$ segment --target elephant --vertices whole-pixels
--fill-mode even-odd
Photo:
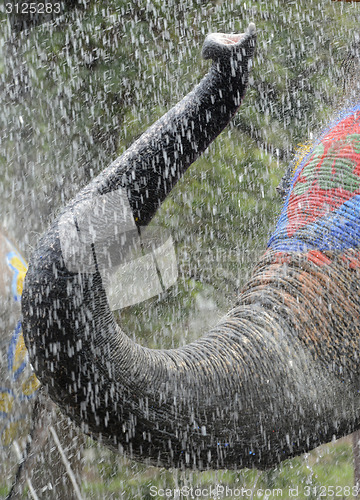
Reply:
[[[186,170],[225,127],[240,106],[245,94],[256,37],[255,25],[250,24],[244,35],[209,34],[204,43],[203,56],[213,61],[209,72],[195,89],[152,126],[122,155],[81,191],[63,210],[40,239],[31,259],[25,280],[22,302],[24,337],[35,372],[52,399],[87,433],[130,458],[157,466],[200,469],[253,467],[266,469],[360,427],[358,368],[360,323],[359,314],[359,218],[360,152],[359,105],[347,107],[292,165],[283,208],[266,250],[232,308],[208,334],[190,344],[174,349],[154,350],[142,347],[125,335],[115,321],[106,291],[107,275],[130,260],[131,250],[144,232],[160,205]]]

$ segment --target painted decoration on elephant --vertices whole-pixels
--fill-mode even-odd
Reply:
[[[23,285],[27,269],[27,265],[26,263],[18,252],[12,251],[7,254],[7,262],[8,266],[13,273],[12,286],[12,291],[14,299],[17,303],[21,301],[21,296],[23,288]]]
[[[23,336],[21,321],[19,320],[16,325],[10,340],[7,353],[7,366],[11,388],[7,387],[0,387],[0,417],[3,422],[0,432],[0,443],[4,446],[9,446],[27,427],[26,409],[23,405],[34,396],[40,384],[29,364],[28,355]],[[13,298],[15,302],[20,302],[23,288],[23,284],[28,265],[15,249],[6,254],[6,261],[8,266],[12,273],[11,289]]]
[[[23,434],[26,432],[27,422],[25,417],[16,420],[12,420],[5,425],[1,432],[0,437],[0,441],[3,447],[9,447],[18,436]]]
[[[269,241],[268,247],[278,251],[306,251],[310,249],[327,250],[343,250],[360,246],[360,109],[359,105],[342,113],[338,120],[334,123],[323,133],[310,150],[298,164],[282,211],[276,228]]]
[[[12,336],[8,350],[8,369],[11,374],[13,379],[16,380],[26,367],[28,361],[28,357],[27,350],[25,345],[23,336],[22,331],[21,321],[19,320],[16,326]]]

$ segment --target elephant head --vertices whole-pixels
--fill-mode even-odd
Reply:
[[[214,329],[199,340],[183,347],[170,350],[151,350],[138,345],[122,332],[111,313],[104,283],[106,271],[124,263],[138,236],[151,220],[159,206],[188,167],[228,123],[243,99],[255,40],[255,27],[251,24],[244,35],[211,35],[205,40],[203,55],[214,60],[209,73],[192,92],[144,133],[130,148],[95,179],[67,206],[40,240],[31,258],[23,292],[22,307],[25,339],[36,374],[51,396],[81,428],[108,446],[136,459],[163,466],[210,468],[268,467],[358,427],[359,407],[357,358],[360,322],[358,316],[358,257],[355,239],[351,240],[352,228],[360,228],[356,220],[347,225],[357,208],[359,145],[349,123],[356,123],[357,111],[352,110],[314,144],[313,150],[299,160],[279,223],[253,276],[240,294],[236,304]]]

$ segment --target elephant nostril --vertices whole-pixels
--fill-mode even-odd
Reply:
[[[210,39],[217,43],[225,45],[233,45],[237,44],[243,40],[247,36],[252,36],[256,33],[256,28],[254,23],[250,23],[245,33],[236,34],[234,33],[229,34],[221,33],[215,33],[208,35],[208,39]]]
[[[231,45],[239,43],[244,37],[244,34],[230,34],[216,33],[211,35],[211,38],[218,43],[226,45]]]

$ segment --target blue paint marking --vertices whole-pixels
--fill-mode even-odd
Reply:
[[[315,249],[322,251],[327,250],[334,250],[343,251],[349,248],[355,248],[360,246],[360,195],[356,195],[331,213],[321,218],[314,222],[302,227],[291,237],[287,237],[286,224],[281,221],[281,226],[270,238],[268,246],[277,251],[296,251],[300,252]]]
[[[21,394],[18,396],[18,400],[23,401],[28,401],[34,398],[37,394],[38,389],[36,389],[32,394],[28,395]]]
[[[10,342],[7,356],[8,360],[8,369],[12,374],[13,380],[17,380],[20,375],[26,367],[28,360],[28,356],[27,354],[24,360],[14,373],[13,370],[13,365],[15,360],[16,348],[20,335],[22,331],[22,325],[20,319],[16,326]]]

